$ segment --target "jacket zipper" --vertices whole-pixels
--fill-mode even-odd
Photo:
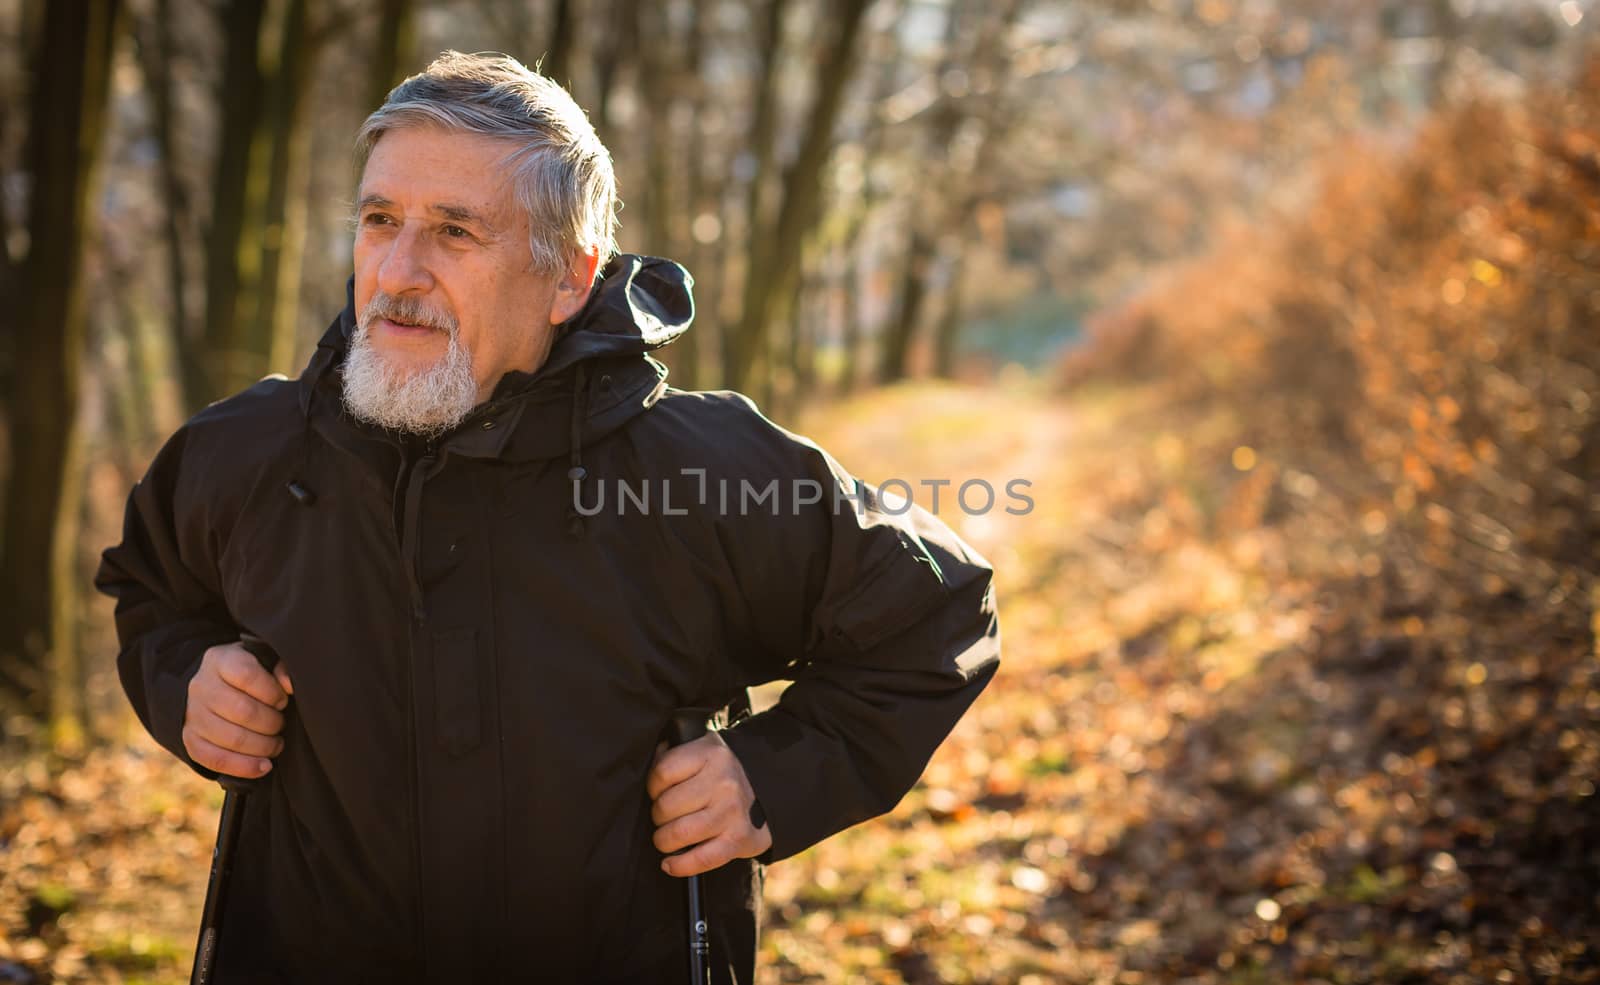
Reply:
[[[434,442],[430,440],[421,455],[413,458],[407,453],[396,488],[397,492],[403,489],[400,529],[397,534],[414,620],[418,625],[426,623],[426,613],[418,566],[419,562],[420,514],[422,487],[435,460]]]
[[[415,667],[426,616],[416,563],[419,529],[421,485],[433,460],[434,442],[430,440],[421,455],[414,456],[409,447],[402,447],[402,464],[395,486],[396,493],[401,496],[400,522],[395,531],[398,551],[405,571],[412,608],[412,617],[406,673],[406,732],[407,750],[412,766],[409,786],[412,839],[413,888],[412,904],[418,966],[426,977],[428,965],[427,937],[422,895],[423,865],[421,797],[422,779],[416,726],[417,694]]]

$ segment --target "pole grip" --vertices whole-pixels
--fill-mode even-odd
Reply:
[[[682,708],[675,711],[663,736],[672,748],[702,737],[709,732],[708,723],[715,710],[702,708]]]
[[[259,637],[245,631],[240,636],[238,643],[242,648],[251,653],[268,673],[272,673],[279,661],[279,657],[269,644]]]
[[[237,644],[254,656],[262,667],[269,673],[273,672],[280,659],[272,647],[259,637],[243,631]],[[227,774],[220,774],[217,780],[229,792],[247,794],[257,789],[261,779],[237,777]]]

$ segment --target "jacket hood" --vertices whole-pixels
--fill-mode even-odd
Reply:
[[[545,364],[533,374],[511,373],[507,377],[533,378],[553,375],[580,361],[601,357],[639,355],[673,342],[687,330],[695,314],[692,294],[693,278],[685,268],[673,261],[660,257],[620,254],[604,267],[584,309],[560,326],[558,337]]]
[[[557,327],[557,336],[545,363],[534,372],[508,371],[498,383],[486,404],[491,404],[590,360],[644,355],[675,340],[687,330],[694,317],[693,278],[683,266],[666,258],[619,253],[600,271],[587,303],[575,316]],[[301,378],[309,384],[301,394],[302,411],[308,411],[312,391],[328,384],[347,353],[357,323],[353,275],[347,282],[347,305],[322,337]]]
[[[507,371],[487,400],[474,409],[462,424],[436,440],[457,455],[519,462],[567,456],[576,499],[588,471],[582,465],[582,447],[616,430],[654,405],[666,387],[667,367],[646,355],[684,333],[693,319],[692,277],[681,265],[663,258],[620,254],[603,268],[584,308],[561,326],[546,362],[533,372]],[[352,277],[347,284],[347,306],[326,332],[301,377],[300,406],[304,419],[303,456],[310,454],[310,434],[314,428],[335,445],[344,447],[384,432],[341,413],[342,395],[337,370],[346,356],[357,322]],[[583,518],[569,509],[569,529],[574,536],[583,536]]]

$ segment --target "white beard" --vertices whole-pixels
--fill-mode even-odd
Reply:
[[[434,316],[380,295],[363,310],[342,369],[343,404],[355,418],[394,431],[433,437],[458,425],[477,404],[477,384],[473,374],[471,354],[460,343],[456,323],[448,315]],[[416,372],[394,367],[372,343],[370,335],[371,324],[380,316],[431,324],[448,331],[448,350],[431,366]]]

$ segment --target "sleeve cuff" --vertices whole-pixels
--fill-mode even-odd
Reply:
[[[151,717],[150,732],[157,742],[181,760],[199,775],[209,780],[217,779],[219,774],[195,762],[190,756],[185,746],[182,733],[186,714],[188,687],[199,669],[206,650],[217,644],[215,640],[204,637],[182,644],[186,651],[186,658],[177,672],[159,672],[153,681],[149,704]]]
[[[773,843],[756,861],[767,864],[795,855],[825,837],[831,831],[809,831],[806,819],[816,819],[818,798],[826,799],[824,791],[808,789],[802,782],[794,782],[799,775],[787,761],[785,751],[797,745],[804,748],[803,730],[778,709],[770,709],[744,720],[739,726],[723,731],[723,738],[738,758],[757,798],[765,812]],[[793,731],[792,741],[785,743],[786,733]]]

